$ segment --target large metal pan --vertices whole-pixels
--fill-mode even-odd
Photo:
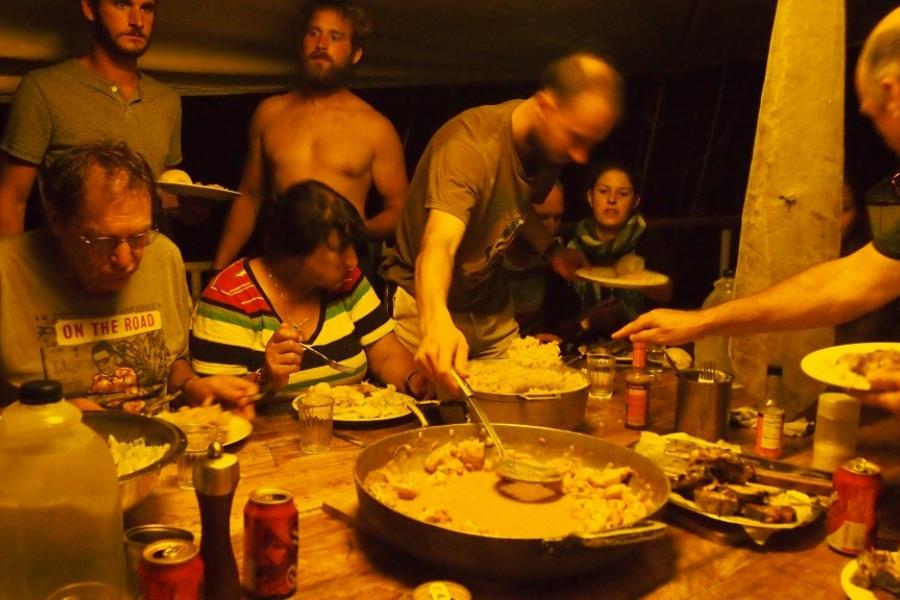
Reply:
[[[588,383],[586,379],[583,386],[570,391],[549,393],[509,394],[489,393],[474,388],[475,394],[480,401],[480,405],[492,422],[530,425],[570,430],[578,428],[584,420],[588,397]],[[477,362],[494,363],[502,366],[504,359],[488,359]],[[580,372],[569,367],[560,367],[561,372]]]
[[[401,460],[401,471],[421,470],[426,457],[437,444],[479,436],[481,428],[476,424],[443,426],[414,430],[393,435],[368,446],[357,458],[354,475],[359,505],[359,517],[367,527],[382,539],[422,560],[445,566],[464,573],[508,580],[532,580],[564,577],[596,570],[598,566],[620,558],[635,548],[636,544],[659,538],[665,534],[665,524],[644,521],[616,530],[589,536],[574,534],[559,538],[511,538],[459,532],[411,518],[381,503],[365,490],[364,483],[368,473],[384,466],[393,459],[395,465]],[[608,465],[632,467],[636,473],[631,485],[647,485],[651,491],[651,516],[665,504],[669,494],[669,480],[656,465],[629,449],[586,435],[555,429],[519,425],[497,424],[496,429],[507,446],[529,452],[538,459],[555,456],[567,451],[581,458],[585,465],[602,468]]]

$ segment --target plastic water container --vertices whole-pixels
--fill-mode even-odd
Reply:
[[[43,600],[62,586],[79,582],[104,582],[122,590],[124,581],[123,528],[116,471],[109,448],[99,436],[81,422],[81,410],[61,398],[61,387],[57,381],[42,380],[25,383],[19,391],[19,400],[5,410],[0,423],[0,523],[0,599]]]
[[[819,395],[814,441],[812,464],[813,468],[833,472],[844,462],[855,456],[860,416],[860,400],[845,393],[827,392]]]
[[[731,361],[729,349],[730,338],[722,336],[711,336],[696,341],[694,345],[695,361],[694,365],[699,367],[705,362],[712,361],[717,369],[734,375],[734,369]],[[702,304],[702,308],[709,308],[729,301],[734,299],[734,270],[727,270],[722,272],[722,277],[715,282],[713,290]]]

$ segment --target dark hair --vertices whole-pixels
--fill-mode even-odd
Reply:
[[[634,172],[629,166],[622,162],[616,161],[606,161],[594,165],[591,169],[584,188],[585,195],[592,190],[598,179],[605,173],[612,170],[624,172],[628,177],[631,183],[635,196],[639,195],[637,180]]]
[[[358,4],[350,0],[310,0],[304,4],[300,16],[300,34],[305,35],[314,14],[321,10],[332,10],[340,14],[351,23],[352,28],[351,43],[354,48],[364,49],[368,37],[372,34],[373,28],[372,21],[367,12]]]
[[[318,181],[310,180],[294,185],[278,196],[262,225],[263,230],[261,245],[265,255],[284,256],[306,256],[320,244],[326,241],[331,232],[335,230],[343,243],[350,244],[362,238],[364,224],[356,208],[343,196],[325,184]]]
[[[77,146],[68,149],[52,162],[41,178],[41,188],[43,201],[63,222],[70,222],[83,206],[86,192],[84,185],[92,167],[97,166],[110,176],[123,172],[128,177],[128,190],[142,189],[146,191],[152,207],[157,207],[158,201],[153,173],[145,159],[123,142],[116,143],[103,141],[90,144]]]
[[[540,83],[541,89],[551,90],[564,104],[583,92],[593,92],[605,96],[614,108],[617,115],[621,115],[624,105],[623,93],[624,83],[620,74],[601,56],[588,52],[577,52],[558,59],[549,64],[542,73]]]

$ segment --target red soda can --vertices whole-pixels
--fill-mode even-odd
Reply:
[[[880,467],[862,457],[845,461],[833,475],[834,499],[827,516],[826,525],[828,543],[834,549],[842,553],[855,554],[874,546],[877,529],[877,501],[883,485]]]
[[[169,539],[152,543],[142,551],[142,561],[138,569],[138,581],[145,600],[199,600],[203,598],[204,565],[197,548],[192,542],[178,539]]]
[[[251,597],[262,599],[279,599],[292,597],[296,592],[299,537],[298,512],[293,502],[293,493],[277,488],[260,488],[251,493],[244,509],[244,569],[243,576],[245,588]]]

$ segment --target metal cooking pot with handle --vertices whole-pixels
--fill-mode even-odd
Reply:
[[[380,538],[420,559],[449,567],[469,574],[520,581],[563,577],[593,571],[599,566],[622,557],[640,543],[659,538],[665,534],[665,525],[654,521],[624,524],[622,528],[591,535],[574,534],[541,538],[516,538],[455,531],[409,517],[383,504],[367,491],[364,484],[369,473],[384,466],[393,459],[402,461],[401,471],[410,472],[423,468],[425,459],[438,444],[481,436],[481,428],[476,423],[419,429],[392,435],[368,446],[357,458],[354,475],[359,505],[359,518]],[[554,429],[521,425],[497,424],[496,428],[505,445],[528,452],[538,460],[567,452],[591,467],[630,466],[636,473],[630,485],[646,485],[650,492],[649,518],[664,506],[669,494],[669,482],[664,473],[649,460],[629,449],[586,435]]]
[[[485,392],[473,386],[473,390],[491,422],[530,425],[569,430],[577,429],[583,423],[588,399],[588,383],[585,378],[583,386],[562,392],[526,393],[518,394]],[[497,365],[498,372],[502,372],[505,359],[472,360],[479,363]],[[564,366],[559,368],[560,373],[580,374],[579,370]]]

